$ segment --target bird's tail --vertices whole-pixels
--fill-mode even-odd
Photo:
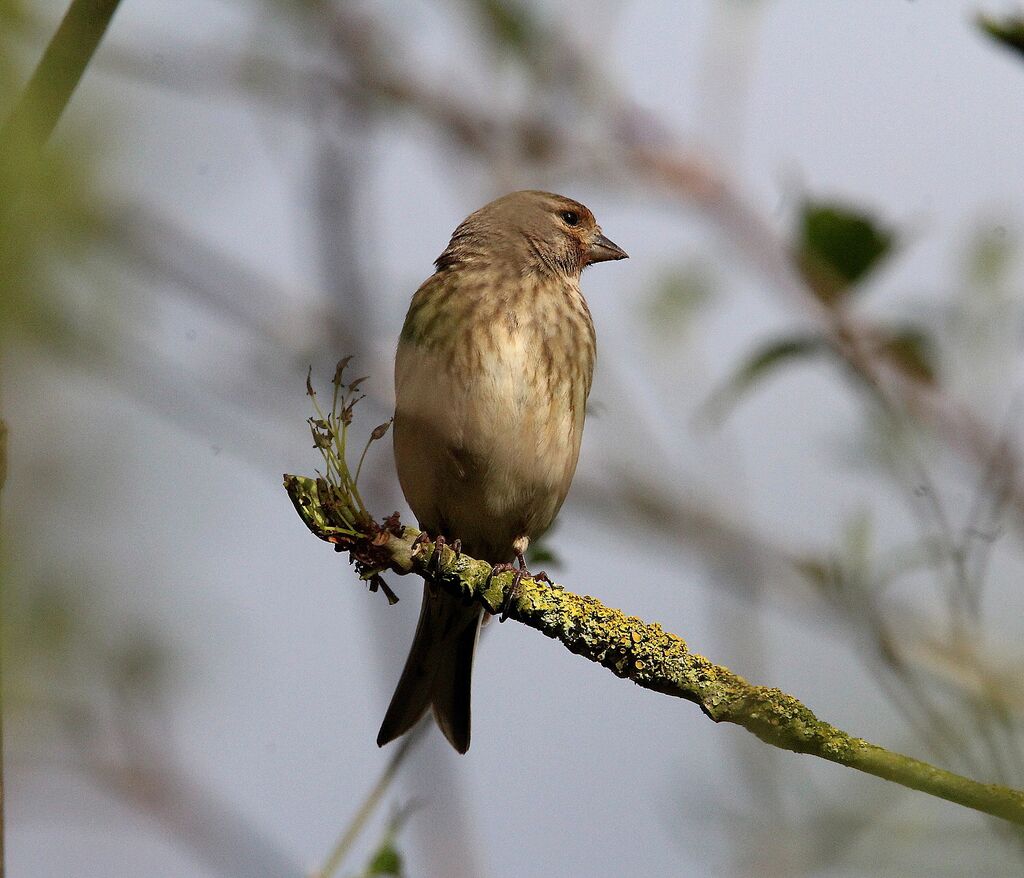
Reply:
[[[378,746],[383,746],[411,729],[430,706],[442,733],[459,753],[466,753],[470,743],[470,694],[473,657],[483,611],[479,608],[462,604],[455,598],[437,590],[431,583],[425,583],[422,607],[414,639],[400,679],[377,737]]]

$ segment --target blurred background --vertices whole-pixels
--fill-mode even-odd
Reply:
[[[493,626],[477,658],[472,751],[460,759],[431,727],[402,761],[375,808],[362,806],[393,755],[373,742],[416,624],[419,582],[391,577],[399,605],[367,592],[343,560],[306,532],[281,487],[282,472],[310,474],[319,461],[307,431],[306,368],[323,389],[342,354],[367,381],[354,428],[364,436],[391,413],[393,349],[410,298],[462,217],[508,189],[545,188],[581,199],[632,258],[583,276],[601,348],[580,468],[543,563],[559,581],[680,633],[693,649],[757,682],[781,687],[848,732],[980,779],[1024,787],[1024,636],[1022,447],[1024,10],[1018,3],[752,0],[344,2],[340,0],[124,0],[46,148],[8,137],[0,147],[0,415],[7,427],[2,586],[4,756],[8,867],[14,876],[563,875],[1020,875],[1024,836],[970,811],[819,761],[771,749],[739,728],[713,725],[692,705],[637,689],[519,625]],[[69,4],[57,0],[0,0],[0,118],[7,116]],[[372,446],[362,481],[371,510],[404,512],[387,441]],[[330,853],[348,828],[354,837],[341,864]]]

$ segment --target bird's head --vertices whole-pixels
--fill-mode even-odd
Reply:
[[[512,192],[489,203],[466,218],[455,231],[447,248],[437,260],[438,270],[475,262],[485,264],[504,264],[518,273],[551,273],[576,278],[586,266],[599,262],[627,258],[626,252],[604,236],[591,211],[579,202],[557,194],[533,190]]]

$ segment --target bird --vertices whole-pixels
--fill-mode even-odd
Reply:
[[[529,545],[548,529],[563,503],[575,474],[596,355],[596,335],[591,315],[580,288],[580,273],[591,264],[628,258],[626,252],[604,235],[589,208],[571,198],[543,191],[525,190],[503,195],[469,215],[455,230],[435,264],[435,272],[414,294],[400,335],[395,362],[394,456],[401,489],[423,532],[460,543],[461,551],[505,570],[518,563],[517,577],[528,573],[524,556]],[[408,732],[430,708],[442,733],[460,754],[470,746],[470,694],[473,657],[484,612],[479,606],[467,605],[427,578],[414,640],[376,741],[380,747]]]

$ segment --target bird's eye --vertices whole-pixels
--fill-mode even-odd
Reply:
[[[580,221],[580,216],[577,212],[570,210],[567,210],[560,212],[560,216],[566,224],[572,227],[578,226]]]

